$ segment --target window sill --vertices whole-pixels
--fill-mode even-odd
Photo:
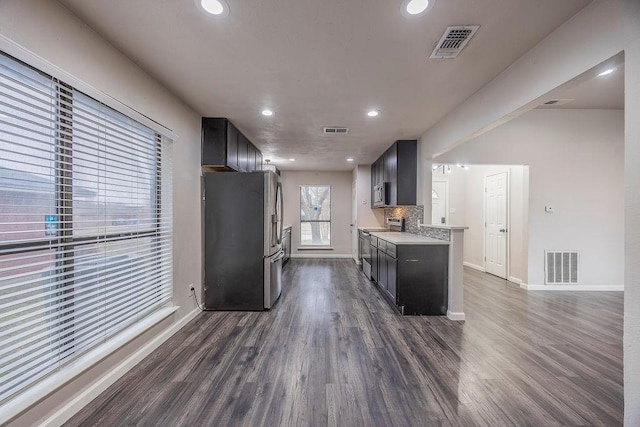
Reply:
[[[333,247],[329,246],[300,246],[296,249],[299,251],[312,250],[334,250]]]
[[[115,336],[77,359],[62,367],[40,381],[33,384],[4,403],[0,407],[0,426],[19,415],[85,372],[103,360],[128,343],[168,317],[178,310],[179,306],[169,306],[160,309],[142,320],[132,325]]]

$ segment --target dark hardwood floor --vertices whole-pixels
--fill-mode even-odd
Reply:
[[[465,270],[465,323],[452,322],[442,317],[403,317],[396,315],[351,260],[293,260],[285,267],[283,296],[271,312],[204,312],[69,421],[68,426],[107,425],[190,426],[526,426],[622,425],[623,415],[622,335],[623,293],[557,292],[526,292],[500,279],[471,270]]]

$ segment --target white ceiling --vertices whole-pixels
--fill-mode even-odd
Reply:
[[[231,13],[222,18],[204,15],[193,0],[59,0],[69,9],[203,116],[229,117],[281,169],[318,170],[349,170],[354,166],[344,160],[351,155],[361,164],[370,163],[396,139],[415,138],[479,89],[587,4],[590,0],[439,0],[428,15],[411,19],[400,14],[401,0],[227,0]],[[481,25],[480,29],[456,60],[436,60],[428,57],[448,25]],[[351,128],[348,136],[322,136],[322,126],[345,126]],[[380,116],[372,119],[365,115],[372,107],[381,110]],[[266,106],[276,113],[268,119],[259,114]]]

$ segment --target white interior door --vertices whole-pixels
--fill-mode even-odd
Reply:
[[[357,220],[357,181],[353,181],[352,186],[352,215],[351,226],[352,248],[352,255],[354,260],[358,261],[358,243]]]
[[[500,277],[506,279],[507,275],[507,264],[506,260],[507,254],[507,217],[508,173],[504,172],[494,175],[490,175],[485,178],[485,268],[486,272]]]
[[[431,224],[436,224],[441,225],[448,224],[448,194],[447,181],[442,181],[432,180],[432,215]]]

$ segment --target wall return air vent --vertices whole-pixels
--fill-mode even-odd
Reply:
[[[344,134],[348,134],[349,129],[345,127],[324,127],[324,132],[322,132],[326,135]]]
[[[575,251],[545,251],[545,284],[550,285],[571,285],[578,284],[579,258],[579,253]]]
[[[480,27],[478,26],[449,26],[446,30],[433,51],[430,58],[441,59],[455,59]]]

